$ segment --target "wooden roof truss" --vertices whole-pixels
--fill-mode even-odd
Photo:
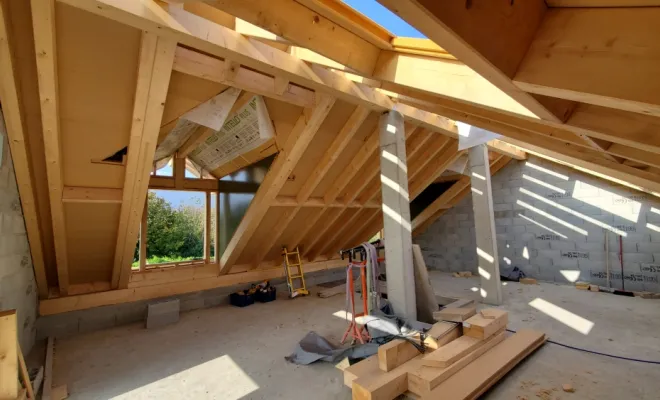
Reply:
[[[156,146],[186,112],[231,86],[241,90],[243,99],[263,95],[284,119],[273,118],[278,131],[274,151],[279,153],[218,264],[206,265],[191,272],[173,272],[164,279],[193,279],[269,270],[279,257],[279,247],[300,245],[308,262],[332,259],[339,249],[370,238],[381,226],[377,118],[382,111],[397,110],[405,117],[411,201],[440,176],[459,156],[457,120],[504,135],[488,144],[491,152],[499,154],[490,165],[494,174],[512,158],[523,159],[527,151],[619,180],[648,193],[660,193],[660,119],[660,90],[656,83],[660,4],[644,1],[644,9],[628,2],[585,0],[436,2],[431,0],[378,0],[429,37],[429,39],[398,38],[338,0],[267,0],[177,1],[170,4],[149,0],[32,0],[28,6],[12,0],[1,0],[0,36],[1,98],[13,155],[40,294],[43,299],[55,285],[60,296],[77,293],[79,260],[73,253],[67,204],[93,201],[107,205],[117,220],[108,287],[119,292],[146,284],[154,275],[133,277],[129,269],[148,187],[218,191],[218,183],[195,183],[151,176]],[[70,129],[70,79],[62,85],[58,67],[70,71],[69,58],[58,61],[58,40],[70,41],[72,36],[63,26],[74,15],[131,35],[139,34],[131,118],[124,139],[129,149],[122,172],[107,187],[67,185],[65,135]],[[416,234],[469,192],[469,181],[464,176],[413,221]],[[208,137],[209,131],[200,130],[181,146],[179,156],[185,156]],[[38,107],[36,115],[29,96],[30,62],[38,79]],[[180,95],[175,106],[172,93],[185,90],[181,76],[200,91],[195,99]],[[24,43],[32,43],[32,54],[26,54]],[[36,129],[44,133],[38,138],[28,137]]]

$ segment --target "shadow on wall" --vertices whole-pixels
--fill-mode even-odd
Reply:
[[[660,199],[537,157],[531,157],[526,161],[512,162],[492,179],[494,211],[500,268],[517,265],[528,276],[545,281],[564,283],[586,281],[607,287],[607,271],[609,266],[612,287],[630,290],[660,292]],[[430,268],[451,272],[470,270],[476,273],[478,266],[472,200],[469,196],[441,217],[415,240],[422,246]],[[619,254],[620,244],[623,258],[623,273]]]

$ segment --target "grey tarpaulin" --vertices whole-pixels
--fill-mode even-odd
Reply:
[[[362,345],[358,345],[347,348],[338,348],[321,336],[315,332],[311,331],[298,343],[293,353],[285,358],[288,361],[296,364],[307,365],[320,360],[328,362],[337,362],[345,357],[354,358],[364,358],[377,353],[378,344],[374,343],[369,343]]]
[[[367,357],[377,353],[378,346],[384,342],[380,340],[376,344],[375,342],[353,346],[348,348],[338,348],[312,330],[298,343],[293,353],[284,359],[295,364],[307,365],[317,361],[336,362],[346,357],[353,359]],[[372,315],[367,316],[365,322],[370,335],[373,339],[384,339],[388,341],[395,337],[412,337],[418,332],[428,330],[432,325],[416,321],[406,321],[398,317],[376,310]]]

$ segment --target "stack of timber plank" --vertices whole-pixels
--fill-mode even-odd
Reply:
[[[397,339],[379,347],[379,353],[344,369],[344,384],[352,389],[352,399],[357,400],[391,400],[401,395],[424,399],[440,398],[450,400],[476,399],[546,341],[544,332],[529,330],[521,330],[514,334],[506,333],[508,315],[506,311],[492,308],[481,311],[460,322],[438,321],[429,332],[429,337],[425,339],[426,352],[422,355],[409,340]],[[419,344],[419,337],[411,339]],[[453,318],[455,314],[448,315]]]

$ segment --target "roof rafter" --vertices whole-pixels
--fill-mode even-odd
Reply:
[[[312,140],[337,99],[327,96],[323,96],[318,99],[318,104],[311,110],[305,109],[297,121],[282,150],[276,157],[259,189],[252,200],[244,216],[227,246],[220,260],[220,275],[229,273],[231,267],[235,264],[246,245],[263,219],[267,211]]]
[[[383,5],[415,27],[436,43],[441,46],[535,115],[543,119],[558,122],[563,118],[554,114],[534,97],[514,85],[512,79],[519,64],[523,57],[546,10],[546,6],[544,0],[533,0],[512,3],[506,2],[483,2],[475,3],[468,7],[459,2],[439,2],[432,0],[377,0]]]
[[[350,141],[369,114],[369,110],[363,107],[358,106],[351,115],[338,134],[323,155],[321,159],[303,185],[296,198],[297,205],[294,209],[286,211],[278,223],[277,227],[266,240],[260,252],[255,256],[253,265],[258,266],[276,243],[277,244],[286,229],[299,212],[301,205],[305,203],[333,165],[341,153],[348,145]]]
[[[124,182],[124,186],[111,284],[112,288],[127,288],[133,256],[146,199],[163,112],[171,75],[176,43],[169,39],[162,38],[150,33],[143,32],[142,37],[138,75]]]
[[[31,169],[26,138],[26,128],[24,122],[24,112],[19,96],[20,91],[18,81],[15,61],[10,43],[11,32],[6,2],[0,0],[0,100],[2,104],[2,109],[0,117],[0,124],[5,124],[9,144],[24,218],[37,285],[40,299],[48,296],[48,285],[43,251],[43,247],[34,189],[31,176]]]
[[[657,22],[660,18],[660,8],[604,8],[582,9],[549,9],[539,27],[536,35],[519,67],[514,79],[515,84],[521,89],[532,93],[588,103],[650,115],[660,116],[660,86],[657,79],[657,55],[660,48],[657,39],[660,34],[660,27]]]
[[[55,4],[54,0],[32,0],[31,4],[39,91],[42,125],[43,132],[50,206],[54,237],[57,273],[60,293],[66,295],[68,291],[69,282],[67,241],[64,208],[62,201],[63,181],[60,126],[58,82],[56,52]]]
[[[533,135],[535,126],[530,126],[529,122],[521,117],[505,116],[504,120],[496,114],[491,119],[471,114],[459,113],[461,118],[466,122],[478,127],[505,135],[503,141],[524,149],[529,152],[546,153],[555,159],[580,167],[598,172],[604,175],[623,180],[628,180],[642,190],[652,192],[660,193],[660,175],[638,169],[602,158],[600,154],[594,151],[579,147],[571,147],[554,140],[544,138],[538,135]],[[436,105],[418,103],[419,107],[445,115],[449,115],[455,112]]]
[[[319,231],[315,233],[315,238],[311,240],[304,253],[310,260],[314,260],[346,227],[347,224],[336,229],[332,229],[337,222],[349,216],[351,211],[345,208],[342,212],[334,214],[334,216],[327,219],[325,224]],[[350,204],[355,200],[363,189],[369,182],[370,178],[366,178],[363,176],[374,177],[380,172],[379,159],[376,158],[373,163],[367,163],[366,167],[363,167],[363,174],[352,180],[355,185],[346,186],[351,190],[348,194],[342,197],[343,204]],[[412,136],[418,128],[413,125],[407,125],[405,132],[406,141]],[[378,157],[378,143],[368,158]],[[376,128],[375,133],[379,143],[378,127]],[[363,203],[358,201],[361,205]]]
[[[463,176],[435,200],[413,219],[412,223],[413,235],[417,232],[421,232],[436,220],[440,215],[460,201],[467,192],[464,190],[470,186],[470,178],[467,176]],[[501,155],[490,162],[490,168],[491,176],[494,175],[511,161],[510,157]]]
[[[224,11],[302,46],[317,52],[356,71],[363,73],[370,73],[377,58],[380,49],[371,43],[320,14],[292,0],[275,2],[268,0],[254,0],[250,1],[236,0],[219,0],[205,2],[210,5]],[[317,44],[322,43],[321,49]]]

